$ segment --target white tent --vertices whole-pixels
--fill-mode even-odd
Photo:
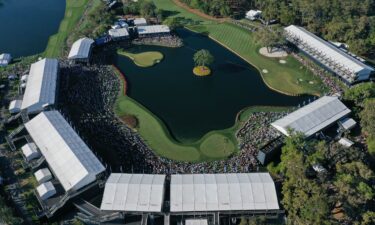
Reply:
[[[250,20],[254,20],[260,17],[262,13],[262,11],[258,10],[249,10],[246,14],[246,16],[245,17]]]
[[[19,113],[21,110],[22,100],[14,100],[10,102],[9,107],[9,112],[12,114]]]
[[[149,25],[147,26],[138,26],[137,28],[139,36],[144,36],[160,34],[169,34],[170,32],[170,28],[168,26],[164,25]]]
[[[349,130],[355,127],[357,123],[356,122],[354,119],[350,118],[345,118],[340,121],[341,125],[345,130]]]
[[[170,200],[170,212],[199,212],[218,211],[275,210],[279,209],[278,201],[274,183],[269,173],[241,173],[235,174],[195,174],[171,175]]]
[[[208,223],[207,219],[186,219],[185,221],[185,225],[208,225]]]
[[[28,143],[21,147],[22,152],[28,162],[29,161],[38,158],[41,156],[37,149],[37,145],[36,147],[35,143]]]
[[[341,145],[342,145],[346,147],[351,147],[354,143],[350,140],[344,137],[342,138],[338,141]]]
[[[81,38],[74,42],[69,53],[68,58],[69,59],[74,59],[78,60],[78,59],[82,60],[83,59],[85,60],[89,58],[91,50],[92,45],[94,42],[94,40],[89,38]]]
[[[111,37],[112,39],[116,41],[117,40],[121,40],[126,39],[130,36],[129,35],[127,28],[120,28],[118,29],[110,29],[108,32],[108,33]]]
[[[146,26],[147,24],[147,22],[145,18],[135,18],[134,21],[134,25],[137,26]]]
[[[56,194],[56,190],[52,183],[51,182],[47,182],[39,185],[36,189],[40,198],[43,200],[46,200]]]
[[[22,74],[21,81],[21,82],[26,83],[29,75],[27,74],[23,75]]]
[[[101,205],[101,210],[117,211],[140,212],[161,212],[164,196],[165,175],[134,174],[128,174],[112,173],[106,183],[103,197]]]
[[[24,95],[21,109],[27,109],[28,113],[36,113],[42,111],[46,106],[55,104],[57,78],[59,67],[57,59],[43,59],[31,65],[29,76]]]
[[[355,58],[344,52],[332,44],[320,38],[303,28],[293,25],[292,25],[285,28],[287,39],[296,45],[315,59],[337,74],[343,79],[349,83],[369,79],[370,75],[375,69],[361,62]]]
[[[41,113],[25,124],[25,127],[45,158],[50,168],[65,190],[66,191],[77,190],[95,181],[98,175],[103,172],[105,168],[88,147],[69,124],[58,111],[47,111]]]
[[[307,137],[308,137],[322,130],[346,116],[351,112],[337,97],[328,96],[324,96],[313,102],[299,109],[276,121],[270,124],[282,133],[287,136],[291,135],[288,130],[290,129],[295,132],[301,132]]]
[[[49,169],[47,168],[44,168],[40,169],[34,173],[34,175],[39,184],[44,183],[52,179],[52,175]]]
[[[2,53],[4,54],[0,54],[0,66],[6,66],[10,63],[12,59],[11,55],[7,53]]]

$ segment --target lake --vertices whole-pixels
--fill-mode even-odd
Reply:
[[[147,68],[141,68],[137,66],[128,58],[121,56],[117,56],[116,63],[126,77],[129,86],[128,95],[146,107],[163,121],[177,140],[182,141],[196,141],[209,131],[228,128],[234,124],[236,114],[245,107],[258,105],[277,106],[296,106],[306,100],[308,96],[300,97],[287,96],[274,91],[267,87],[256,69],[233,53],[205,36],[185,30],[179,30],[178,34],[184,41],[184,47],[178,48],[169,48],[154,46],[136,46],[129,50],[133,52],[158,51],[164,54],[164,60],[155,66]],[[207,77],[197,77],[191,72],[194,66],[193,57],[194,53],[201,49],[207,49],[214,55],[215,61],[211,67],[213,74]]]
[[[49,37],[53,34],[57,32],[60,23],[64,16],[65,8],[65,0],[0,0],[2,2],[0,6],[0,29],[1,33],[0,38],[0,54],[5,52],[10,54],[14,57],[27,56],[42,52],[45,50]]]

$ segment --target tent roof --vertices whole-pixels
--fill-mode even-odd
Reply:
[[[9,106],[9,110],[15,109],[17,109],[15,108],[20,109],[22,104],[22,100],[14,100],[10,102]]]
[[[251,210],[268,210],[279,209],[275,186],[273,181],[269,173],[239,173],[237,174],[214,174],[172,175],[171,179],[170,202],[170,212],[191,212],[214,211],[228,211]]]
[[[32,64],[30,70],[29,76],[24,95],[21,109],[25,109],[35,104],[41,103],[42,104],[49,104],[51,105],[55,103],[55,96],[57,79],[58,69],[58,59],[47,59],[47,58]]]
[[[34,173],[34,175],[36,178],[38,182],[44,178],[45,177],[52,176],[52,175],[49,169],[47,168],[44,168],[40,169]]]
[[[328,42],[320,38],[312,33],[301,27],[293,25],[288,26],[284,29],[288,32],[287,33],[297,37],[306,42],[309,46],[314,48],[323,53],[332,60],[347,69],[353,72],[353,73],[357,73],[363,70],[374,71],[374,69],[342,51],[335,46]]]
[[[61,183],[66,192],[67,191],[73,188],[79,183],[83,181],[87,176],[91,175],[95,176],[105,170],[105,168],[88,147],[58,111],[49,111],[41,113],[25,124],[27,130],[44,156],[51,169],[53,170],[56,177]]]
[[[171,32],[170,31],[169,27],[165,25],[149,25],[145,26],[138,26],[137,30],[140,35],[149,34],[167,33]]]
[[[22,147],[21,148],[22,151],[25,156],[27,157],[33,154],[38,153],[37,149],[37,145],[36,147],[35,143],[28,143],[26,144]]]
[[[207,219],[186,219],[185,221],[185,225],[208,225],[208,223]]]
[[[88,58],[90,52],[91,46],[94,42],[94,40],[89,38],[85,38],[87,37],[79,39],[78,40],[74,42],[69,53],[68,58],[71,59],[75,59]]]
[[[40,197],[44,196],[46,194],[51,191],[56,191],[56,190],[53,184],[49,181],[50,182],[46,182],[39,185],[36,189]]]
[[[125,37],[129,36],[129,34],[127,28],[121,28],[117,29],[110,29],[108,32],[111,37],[117,38],[121,37]]]
[[[101,210],[120,211],[128,211],[133,212],[137,211],[142,212],[161,212],[163,200],[164,192],[165,175],[134,174],[130,174],[112,173],[106,183],[103,197],[101,205]]]
[[[313,102],[297,110],[278,120],[271,124],[274,127],[284,134],[289,136],[288,129],[291,129],[298,132],[302,132],[307,137],[312,135],[318,132],[323,129],[347,115],[351,112],[337,97],[328,96],[324,96]]]

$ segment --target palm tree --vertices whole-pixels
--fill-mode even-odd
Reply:
[[[213,63],[214,59],[213,55],[207,50],[206,49],[202,49],[202,50],[197,51],[194,55],[193,59],[195,63],[196,66],[202,66],[204,67],[209,65]]]

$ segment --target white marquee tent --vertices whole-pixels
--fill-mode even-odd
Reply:
[[[22,152],[28,162],[29,161],[38,158],[41,156],[37,149],[37,145],[36,147],[35,143],[28,143],[21,147]]]
[[[40,169],[34,173],[34,175],[39,184],[46,182],[52,179],[52,175],[49,169],[47,168],[44,168]]]
[[[69,53],[68,58],[69,59],[88,59],[90,55],[91,48],[94,41],[93,39],[87,38],[86,37],[84,38],[78,39],[78,40],[74,42]]]
[[[236,174],[195,174],[171,175],[170,204],[170,212],[197,212],[220,211],[239,211],[262,210],[278,210],[279,208],[275,185],[269,173],[240,173]]]
[[[47,111],[41,113],[25,124],[25,127],[45,158],[50,168],[65,190],[66,191],[73,190],[77,190],[95,181],[96,180],[96,176],[105,170],[105,168],[88,147],[69,124],[58,111]]]
[[[349,83],[368,79],[370,75],[374,70],[373,68],[365,64],[341,50],[332,44],[320,38],[303,28],[293,25],[291,25],[285,28],[287,39],[295,44],[300,48],[306,52],[317,60],[324,65],[329,68]]]
[[[23,100],[14,100],[10,102],[9,107],[9,111],[12,115],[13,114],[17,113],[21,111],[22,101]]]
[[[40,198],[43,200],[46,200],[56,194],[56,190],[52,183],[51,182],[47,182],[39,185],[36,189]]]
[[[323,96],[317,100],[299,109],[276,121],[271,124],[271,125],[285,135],[288,136],[290,135],[289,128],[295,132],[301,132],[307,137],[308,137],[320,131],[341,119],[346,116],[351,112],[337,97],[327,96]]]
[[[207,219],[186,219],[185,221],[185,225],[208,225],[208,223]]]
[[[101,210],[117,211],[140,212],[161,212],[164,198],[164,193],[165,175],[136,174],[130,174],[112,173],[106,183],[103,197],[101,205]]]
[[[55,104],[57,78],[59,67],[57,59],[48,59],[46,58],[35,63],[31,65],[29,76],[24,95],[21,109],[27,109],[28,113],[36,113],[42,111],[46,106]]]
[[[166,34],[170,33],[170,28],[168,26],[164,25],[149,25],[145,26],[138,26],[138,28],[137,28],[139,36],[144,36],[158,34]]]

